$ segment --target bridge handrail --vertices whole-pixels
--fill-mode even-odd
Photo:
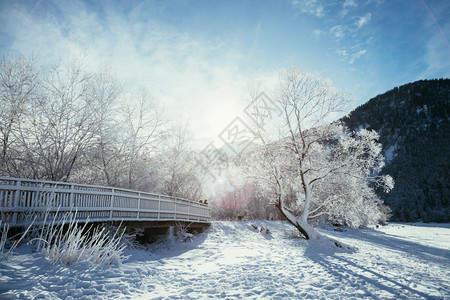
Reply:
[[[46,219],[45,214],[55,215],[59,212],[76,211],[78,220],[105,221],[191,221],[209,223],[211,218],[211,210],[209,206],[188,199],[159,194],[112,187],[32,179],[5,177],[0,177],[0,212],[2,220],[12,226],[23,226],[30,222],[30,216],[37,217],[37,223]]]

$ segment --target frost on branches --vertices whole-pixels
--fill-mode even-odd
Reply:
[[[307,239],[317,239],[320,235],[309,223],[312,219],[325,218],[326,220],[340,222],[353,227],[366,226],[386,221],[389,210],[375,194],[374,187],[383,187],[387,193],[394,186],[391,176],[376,176],[384,164],[384,158],[381,153],[381,144],[377,143],[378,135],[375,131],[362,130],[358,132],[350,132],[342,125],[336,122],[328,124],[325,122],[336,113],[342,111],[348,103],[348,98],[331,86],[330,82],[318,76],[293,69],[281,74],[279,87],[274,98],[283,111],[283,116],[271,127],[280,129],[278,137],[270,140],[266,131],[261,130],[262,125],[255,129],[264,145],[249,155],[248,160],[251,172],[265,178],[257,182],[267,190],[275,191],[276,205],[280,211],[300,232]],[[260,115],[257,119],[267,124],[268,120]],[[256,101],[258,93],[252,92],[252,100]]]

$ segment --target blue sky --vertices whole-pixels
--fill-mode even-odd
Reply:
[[[450,0],[355,0],[327,1],[323,0],[247,1],[60,1],[51,0],[31,1],[0,0],[0,53],[4,58],[14,54],[38,56],[41,63],[69,55],[82,55],[93,68],[108,64],[119,78],[131,86],[146,86],[163,105],[169,118],[190,122],[197,142],[205,143],[214,138],[237,116],[242,115],[245,104],[248,83],[260,79],[268,91],[276,82],[279,70],[291,66],[318,73],[330,79],[335,86],[352,94],[355,99],[353,107],[360,105],[376,95],[400,85],[420,79],[450,77]]]

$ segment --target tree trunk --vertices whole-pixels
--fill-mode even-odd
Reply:
[[[294,216],[284,208],[282,202],[281,204],[281,199],[278,200],[280,200],[278,204],[276,204],[276,206],[285,218],[295,227],[296,227],[303,236],[306,239],[310,239],[309,235],[308,234],[301,226],[296,220]]]
[[[311,197],[310,193],[306,193],[305,198],[305,208],[300,217],[300,218],[295,217],[284,205],[284,193],[282,185],[281,180],[277,180],[279,189],[279,200],[276,206],[282,214],[292,225],[298,229],[300,233],[304,236],[305,239],[317,239],[319,235],[315,228],[308,224],[307,219],[309,212],[309,205],[311,201],[310,197]],[[310,192],[310,189],[305,189],[309,192]]]

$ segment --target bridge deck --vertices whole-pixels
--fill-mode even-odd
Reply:
[[[211,210],[209,206],[197,202],[182,198],[117,188],[60,182],[46,181],[18,178],[0,177],[0,212],[2,221],[13,227],[27,226],[34,219],[35,224],[50,223],[59,215],[69,212],[73,212],[79,222],[89,221],[94,222],[125,221],[130,222],[190,222],[208,225],[211,219]]]

